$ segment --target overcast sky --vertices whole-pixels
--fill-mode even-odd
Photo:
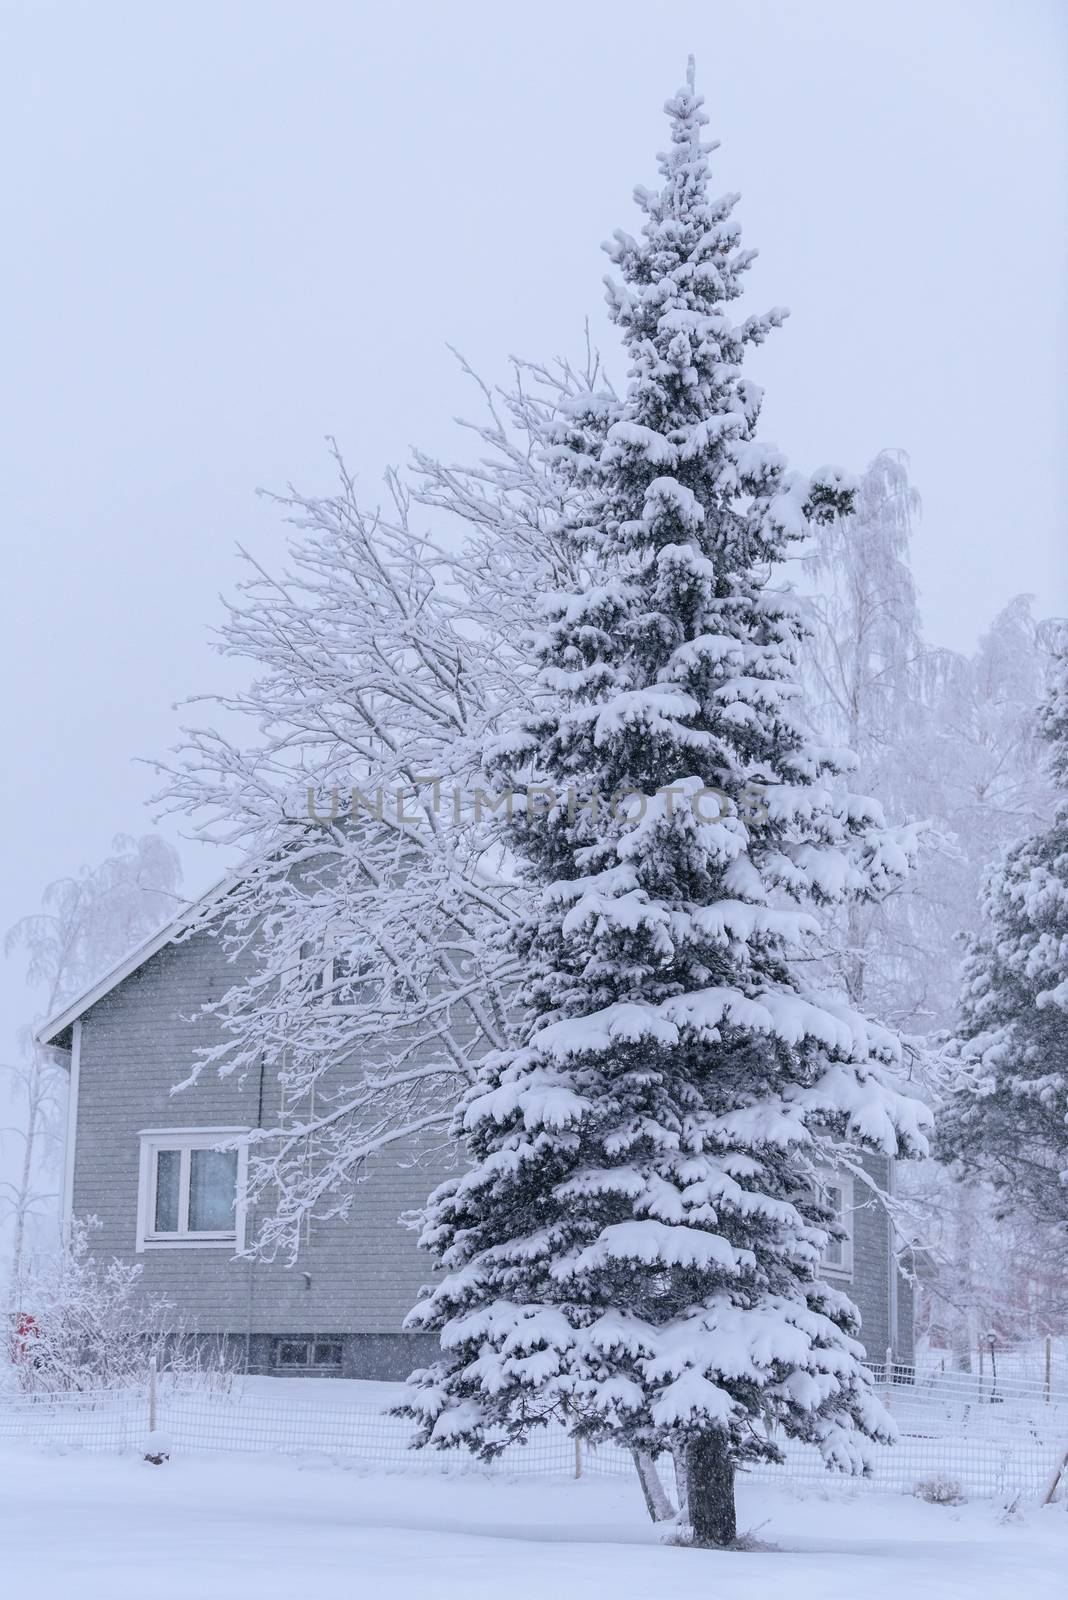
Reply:
[[[143,831],[151,776],[133,760],[166,750],[178,726],[171,702],[219,682],[205,635],[237,573],[237,539],[271,563],[281,546],[277,513],[253,495],[256,486],[329,487],[323,434],[334,432],[368,489],[411,445],[458,449],[450,418],[473,405],[444,343],[451,340],[490,378],[503,376],[506,355],[576,351],[587,315],[606,349],[599,244],[615,226],[634,227],[631,186],[654,181],[664,99],[682,79],[691,49],[718,138],[717,183],[741,191],[745,242],[760,248],[748,309],[786,303],[793,315],[753,364],[767,389],[766,430],[803,467],[833,461],[857,470],[882,446],[905,448],[926,507],[915,556],[930,636],[965,649],[1012,593],[1032,590],[1041,613],[1068,612],[1065,548],[1066,5],[1055,0],[903,4],[542,2],[535,6],[180,0],[0,3],[0,116],[6,248],[0,253],[3,691],[5,722],[3,925],[36,906],[44,883],[103,856],[115,831]],[[0,1046],[26,1010],[15,972],[2,973]],[[186,846],[187,883],[197,890],[222,868]]]

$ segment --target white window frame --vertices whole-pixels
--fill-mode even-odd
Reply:
[[[317,970],[317,981],[313,981],[313,998],[331,1004],[339,1004],[339,996],[333,992],[335,983],[346,976],[355,989],[360,983],[360,977],[355,971],[345,974],[339,970],[338,956],[331,955],[324,958],[322,964]],[[357,929],[349,926],[340,919],[336,919],[320,934],[321,943],[325,944],[335,931],[351,934],[355,942]],[[301,945],[297,969],[305,962],[314,963],[316,954],[310,941]]]
[[[816,1182],[822,1198],[827,1188],[833,1187],[842,1190],[842,1212],[838,1219],[845,1231],[845,1237],[839,1242],[843,1258],[838,1262],[829,1262],[825,1255],[821,1257],[820,1272],[825,1276],[852,1280],[854,1273],[854,1216],[855,1206],[854,1179],[851,1175],[824,1168],[817,1175]]]
[[[179,1208],[179,1218],[188,1220],[190,1151],[233,1147],[234,1140],[245,1137],[249,1130],[243,1127],[210,1128],[150,1129],[140,1131],[140,1153],[136,1251],[215,1248],[237,1253],[244,1250],[245,1238],[248,1143],[237,1144],[237,1162],[234,1229],[224,1232],[190,1232],[186,1229],[176,1234],[156,1234],[155,1229],[156,1191],[159,1151],[174,1150],[181,1152]]]

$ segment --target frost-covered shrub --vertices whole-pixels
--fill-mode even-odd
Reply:
[[[931,1504],[942,1505],[956,1505],[963,1504],[966,1498],[959,1482],[945,1475],[935,1475],[917,1482],[912,1491],[915,1496]]]
[[[8,1376],[19,1388],[49,1392],[121,1387],[143,1381],[152,1358],[161,1372],[188,1372],[200,1366],[197,1353],[184,1341],[173,1303],[161,1295],[145,1293],[141,1284],[142,1267],[116,1259],[100,1263],[91,1251],[92,1235],[99,1225],[95,1216],[73,1223],[69,1243],[61,1251],[38,1262],[23,1274],[23,1298],[5,1355],[9,1360]]]

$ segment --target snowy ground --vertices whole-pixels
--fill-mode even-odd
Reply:
[[[133,1456],[46,1455],[21,1449],[0,1452],[0,1592],[49,1600],[76,1595],[83,1600],[280,1600],[382,1597],[386,1600],[567,1600],[693,1600],[706,1594],[720,1600],[901,1600],[902,1594],[924,1600],[1063,1600],[1068,1559],[1068,1517],[1063,1506],[1025,1509],[1021,1521],[1005,1524],[988,1501],[946,1510],[902,1496],[829,1494],[799,1498],[762,1486],[742,1487],[741,1524],[778,1548],[772,1552],[716,1554],[657,1545],[634,1485],[625,1481],[492,1479],[476,1473],[440,1477],[388,1475],[272,1457],[186,1457],[156,1469]]]

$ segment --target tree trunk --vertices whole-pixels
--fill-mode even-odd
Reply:
[[[23,1156],[14,1205],[14,1229],[9,1291],[9,1309],[12,1316],[26,1310],[22,1303],[23,1287],[22,1283],[26,1240],[26,1221],[33,1194],[32,1187],[36,1141],[38,1128],[40,1076],[41,1069],[39,1050],[34,1046],[26,1083],[27,1121],[23,1134]]]
[[[692,1440],[687,1452],[687,1466],[689,1518],[697,1544],[723,1547],[732,1543],[737,1534],[734,1492],[734,1469],[726,1433],[718,1428]]]
[[[972,1354],[977,1347],[978,1321],[974,1306],[974,1266],[976,1220],[974,1199],[964,1184],[957,1184],[955,1190],[954,1291],[956,1313],[950,1334],[955,1370],[971,1373],[973,1369]]]
[[[671,1520],[676,1514],[661,1480],[653,1457],[646,1452],[635,1449],[632,1454],[650,1519],[655,1523]]]
[[[690,1527],[689,1511],[689,1491],[687,1465],[688,1459],[688,1447],[682,1443],[675,1443],[672,1448],[678,1503],[678,1520],[681,1527]]]

